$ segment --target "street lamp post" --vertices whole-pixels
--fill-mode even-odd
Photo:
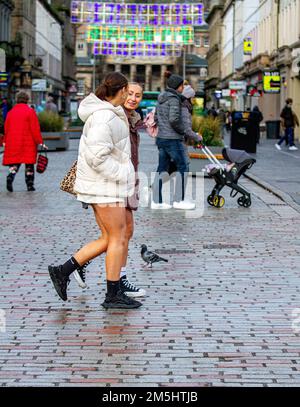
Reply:
[[[236,22],[236,4],[235,0],[233,0],[233,30],[232,47],[233,47],[232,54],[232,70],[234,76],[235,70],[235,40]]]
[[[183,78],[185,81],[186,67],[186,54],[185,45],[183,45]]]
[[[93,70],[92,81],[92,85],[93,93],[95,93],[96,83],[96,58],[95,56],[91,59],[91,63],[93,66]]]

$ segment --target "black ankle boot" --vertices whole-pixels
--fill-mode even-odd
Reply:
[[[131,298],[126,295],[120,290],[114,295],[112,295],[106,294],[106,295],[105,301],[101,304],[105,309],[113,308],[130,309],[140,308],[139,307],[143,304]]]
[[[13,174],[9,174],[7,177],[7,180],[6,185],[7,189],[9,192],[13,192],[13,186],[14,176]]]
[[[48,266],[48,268],[49,274],[55,289],[60,298],[64,301],[68,300],[67,299],[67,288],[69,280],[69,277],[63,274],[62,270],[62,266],[61,265],[59,266]]]

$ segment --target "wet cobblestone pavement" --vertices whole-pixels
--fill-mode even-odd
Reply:
[[[91,262],[87,276],[88,288],[82,291],[72,279],[68,292],[68,301],[64,304],[57,296],[48,277],[47,264],[62,262],[82,245],[98,236],[91,210],[83,210],[76,200],[59,190],[59,182],[77,155],[78,141],[72,140],[68,152],[49,153],[49,167],[45,174],[36,176],[36,193],[25,192],[23,169],[17,175],[14,194],[5,192],[5,167],[0,168],[0,228],[1,232],[0,275],[0,307],[2,311],[2,324],[0,332],[0,383],[4,386],[220,386],[300,386],[300,338],[297,332],[300,286],[300,213],[275,196],[245,178],[241,181],[252,193],[252,208],[239,208],[235,199],[229,198],[229,190],[224,190],[225,206],[221,209],[210,208],[205,200],[204,216],[197,218],[188,218],[180,211],[154,211],[142,207],[136,214],[135,234],[130,246],[128,275],[131,280],[147,290],[141,309],[126,311],[105,311],[101,306],[105,291],[104,256]],[[170,260],[167,264],[154,264],[152,271],[144,267],[139,252],[141,243],[146,243],[151,250],[157,250]],[[151,140],[144,136],[141,148],[141,170],[156,170],[157,152]],[[209,193],[213,185],[211,180],[205,179],[205,197]]]

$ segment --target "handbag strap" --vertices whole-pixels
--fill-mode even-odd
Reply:
[[[44,154],[46,158],[47,156],[47,150],[44,148],[42,148],[39,150],[38,151],[39,154]]]

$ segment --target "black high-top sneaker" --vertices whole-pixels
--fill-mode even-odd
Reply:
[[[141,297],[146,295],[146,290],[136,287],[133,283],[128,280],[126,276],[124,276],[120,278],[120,290],[126,295],[130,297]]]
[[[62,300],[65,301],[67,300],[67,287],[70,280],[68,276],[67,278],[62,272],[62,265],[58,266],[48,266],[48,269],[52,282],[57,293]]]
[[[90,263],[90,260],[72,273],[79,286],[84,289],[85,287],[86,289],[87,285],[85,281],[86,279],[86,268]]]
[[[35,191],[35,189],[33,185],[28,185],[27,187],[27,191],[31,191],[29,192],[34,191]]]
[[[106,309],[112,308],[131,309],[139,308],[139,307],[143,304],[125,295],[120,289],[115,296],[109,296],[107,293],[105,300],[101,305]]]

